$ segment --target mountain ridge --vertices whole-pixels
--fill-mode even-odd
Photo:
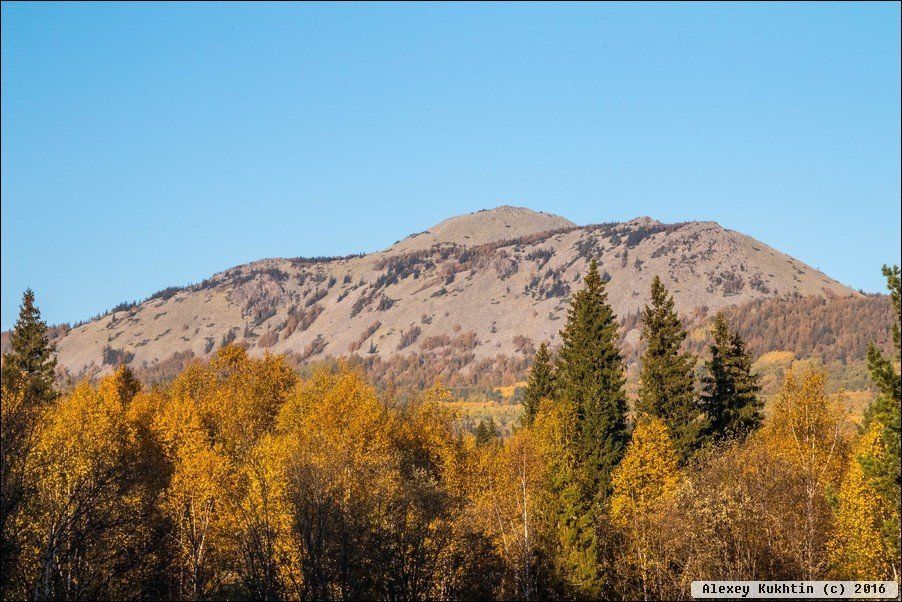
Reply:
[[[499,356],[523,356],[531,343],[547,340],[554,344],[566,313],[569,294],[576,289],[590,259],[596,259],[608,285],[609,301],[621,318],[638,312],[646,300],[652,276],[660,275],[674,295],[678,311],[685,314],[702,309],[707,312],[757,299],[806,296],[835,297],[855,296],[859,293],[805,264],[754,239],[710,221],[665,224],[644,215],[625,222],[579,226],[559,216],[508,205],[449,218],[380,252],[334,258],[263,259],[224,270],[196,285],[166,289],[135,306],[123,305],[93,320],[58,332],[59,364],[74,376],[106,371],[120,362],[148,369],[177,353],[204,358],[226,343],[241,343],[255,353],[291,353],[301,362],[356,353],[384,358],[417,351],[455,359],[461,368]],[[639,336],[637,327],[624,334],[627,342],[634,343]]]

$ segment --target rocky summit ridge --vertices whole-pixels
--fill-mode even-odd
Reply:
[[[712,222],[663,223],[646,216],[623,222],[579,226],[560,216],[508,205],[450,218],[379,253],[326,259],[267,259],[228,269],[190,287],[165,289],[138,304],[121,306],[95,319],[58,332],[59,363],[73,376],[104,372],[122,361],[139,368],[151,368],[174,357],[208,357],[227,342],[245,345],[252,354],[291,353],[301,362],[354,354],[385,359],[401,354],[428,355],[468,365],[502,357],[526,357],[543,339],[555,344],[564,322],[570,294],[579,288],[589,260],[596,259],[607,286],[609,301],[621,318],[636,314],[648,299],[651,280],[657,274],[674,294],[678,312],[708,312],[758,299],[801,296],[838,297],[859,295],[855,291],[815,269],[755,239]],[[625,337],[634,341],[639,335],[634,325]]]

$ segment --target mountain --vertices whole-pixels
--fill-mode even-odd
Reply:
[[[298,363],[355,353],[372,362],[439,363],[458,371],[483,369],[504,357],[510,371],[522,370],[540,340],[556,343],[565,318],[570,293],[579,287],[589,259],[597,259],[615,312],[625,320],[624,344],[635,344],[639,332],[636,314],[647,300],[651,279],[657,274],[674,294],[678,312],[701,317],[722,308],[766,299],[821,298],[857,298],[860,294],[813,268],[750,237],[712,222],[662,223],[644,216],[626,222],[578,226],[561,217],[517,207],[504,206],[448,219],[424,232],[405,238],[383,252],[336,258],[267,259],[228,269],[196,285],[165,289],[138,304],[125,304],[91,321],[58,331],[59,363],[73,377],[96,374],[124,361],[142,370],[154,370],[195,357],[206,357],[228,342],[245,345],[254,353],[290,353]]]
[[[447,219],[424,232],[410,236],[392,246],[390,251],[395,252],[417,251],[427,249],[436,244],[449,243],[464,246],[475,246],[558,230],[577,228],[576,224],[562,217],[521,207],[501,206],[491,210],[483,210]]]

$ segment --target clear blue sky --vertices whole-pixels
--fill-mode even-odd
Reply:
[[[265,257],[352,253],[377,250],[451,215],[503,204],[526,205],[586,224],[649,215],[666,222],[705,218],[750,234],[859,289],[883,290],[880,264],[900,261],[900,9],[897,3],[862,5],[234,5],[45,5],[2,3],[2,328],[13,325],[21,291],[31,285],[49,322],[75,321],[165,287],[195,281],[233,265]]]

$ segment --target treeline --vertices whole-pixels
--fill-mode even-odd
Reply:
[[[892,353],[892,340],[884,326],[898,318],[898,311],[894,309],[890,299],[882,295],[868,295],[862,297],[774,299],[759,300],[724,309],[725,315],[746,340],[754,358],[772,350],[790,351],[800,358],[814,357],[824,362],[838,361],[843,363],[866,359],[868,347],[875,345],[885,353]]]
[[[772,351],[788,351],[799,359],[813,358],[825,364],[835,363],[848,364],[866,360],[868,347],[872,344],[885,353],[892,354],[892,341],[884,327],[894,319],[894,311],[890,298],[885,295],[869,295],[857,297],[820,297],[816,296],[760,299],[724,308],[722,312],[733,327],[745,340],[753,359]],[[696,353],[703,353],[706,344],[705,337],[694,336],[697,331],[708,331],[715,316],[705,307],[699,307],[684,316],[685,326],[690,333],[689,348]],[[623,317],[621,342],[628,365],[637,360],[643,349],[641,344],[627,345],[623,339],[633,329],[642,327],[642,312],[636,312]]]
[[[770,351],[787,351],[799,360],[812,358],[826,365],[833,378],[852,390],[866,386],[859,374],[864,372],[868,346],[872,344],[885,353],[892,353],[892,342],[883,326],[893,320],[891,299],[884,295],[868,295],[863,297],[814,297],[763,299],[725,308],[722,313],[746,342],[753,360]],[[472,389],[485,393],[500,385],[509,385],[527,378],[535,342],[525,335],[518,335],[525,344],[512,355],[503,355],[477,360],[470,346],[463,346],[462,335],[419,338],[402,352],[385,357],[368,353],[374,347],[367,337],[348,350],[347,360],[363,369],[367,377],[381,389],[391,386],[404,389],[420,389],[430,385],[437,378],[457,392]],[[149,366],[128,364],[142,382],[161,382],[171,380],[198,358],[190,350],[175,353]],[[697,308],[683,318],[690,335],[687,345],[695,354],[704,355],[707,336],[700,336],[709,330],[714,317],[704,308]],[[642,314],[638,312],[620,318],[620,347],[627,366],[637,363],[643,349],[642,343],[626,343],[633,328],[641,328]],[[74,375],[61,366],[58,379],[62,383],[74,383],[83,378],[94,380],[103,366],[94,366],[82,374]],[[210,348],[234,342],[241,345],[250,344],[235,331],[220,341],[209,340]],[[291,353],[288,358],[293,367],[300,369],[309,361],[301,360],[301,353]],[[51,340],[57,340],[67,332],[68,325],[51,327]],[[9,349],[9,331],[0,334],[0,348],[5,352]],[[293,328],[293,319],[289,317],[287,329]]]
[[[880,393],[859,430],[844,422],[838,397],[826,394],[824,374],[812,369],[791,371],[765,419],[746,342],[722,315],[715,320],[701,382],[694,382],[696,358],[687,351],[685,327],[675,315],[672,297],[656,279],[642,320],[641,382],[635,412],[628,411],[616,322],[594,262],[571,305],[556,358],[542,344],[530,374],[522,426],[502,439],[492,423],[482,422],[473,434],[457,429],[449,390],[438,383],[412,398],[377,392],[360,370],[346,363],[322,367],[302,377],[279,356],[251,359],[241,347],[224,346],[209,363],[192,363],[172,382],[145,388],[125,366],[94,384],[84,382],[63,396],[53,389],[54,349],[28,291],[2,369],[2,598],[7,599],[595,599],[685,599],[694,579],[899,578],[899,324],[893,323],[894,356],[870,349],[869,367]],[[899,312],[899,270],[886,270],[897,316]]]

